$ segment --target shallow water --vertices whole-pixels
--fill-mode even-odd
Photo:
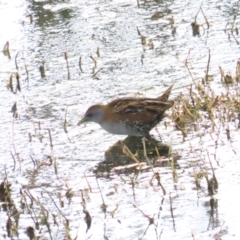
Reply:
[[[19,239],[28,239],[25,231],[28,226],[35,226],[30,214],[40,222],[43,217],[39,212],[39,201],[49,212],[49,220],[53,239],[64,239],[65,231],[63,214],[69,221],[71,238],[86,239],[132,239],[185,239],[217,239],[217,233],[224,239],[236,239],[240,238],[239,223],[239,193],[238,195],[240,169],[239,158],[239,131],[233,123],[229,123],[233,142],[228,141],[225,133],[226,125],[221,130],[217,149],[214,141],[219,137],[207,130],[202,138],[190,134],[183,143],[181,133],[175,130],[171,118],[164,119],[170,124],[167,130],[161,123],[158,128],[164,143],[170,144],[174,152],[180,155],[177,183],[173,181],[171,167],[155,169],[160,172],[161,182],[167,192],[166,196],[156,182],[150,187],[152,172],[141,173],[138,177],[133,191],[131,180],[135,175],[118,175],[112,174],[108,180],[103,178],[98,179],[99,187],[91,169],[100,161],[104,160],[104,152],[117,141],[124,139],[124,136],[114,136],[105,132],[96,124],[77,127],[76,124],[89,106],[99,102],[105,103],[117,97],[130,96],[141,96],[156,97],[170,84],[175,83],[172,96],[176,97],[180,92],[188,94],[186,87],[193,82],[184,64],[190,50],[188,63],[195,81],[204,76],[208,59],[208,51],[211,50],[210,74],[214,76],[213,88],[217,93],[226,92],[220,81],[219,65],[226,71],[234,74],[238,57],[239,47],[230,30],[234,15],[238,13],[237,1],[214,1],[203,3],[202,8],[210,24],[209,30],[201,12],[197,18],[201,35],[193,38],[191,26],[202,2],[200,1],[140,1],[140,9],[135,1],[68,1],[64,2],[24,1],[20,3],[3,0],[0,4],[0,47],[9,41],[11,58],[0,54],[0,75],[1,79],[0,96],[1,113],[0,118],[0,167],[2,174],[1,182],[5,177],[12,185],[12,197],[19,212],[21,212],[18,231]],[[200,164],[211,173],[207,153],[212,161],[219,184],[219,189],[215,197],[219,205],[211,219],[206,180],[201,181],[203,189],[197,191],[193,176]],[[20,75],[21,91],[14,94],[5,87],[12,72],[16,72],[15,57],[17,53],[18,71]],[[36,200],[31,214],[27,210],[20,207],[21,196],[20,191],[29,191]],[[81,190],[90,188],[91,192],[83,194],[86,201],[86,207],[92,218],[92,225],[87,234],[82,203]],[[0,235],[6,234],[6,224],[8,217],[5,211],[0,211]],[[34,232],[43,239],[50,239],[46,225],[41,224],[42,230]],[[146,38],[147,43],[152,39],[154,46],[153,50],[148,44],[143,46],[137,28]],[[39,167],[39,171],[35,172],[37,163],[49,162],[48,155],[53,159],[53,165]],[[17,102],[19,118],[14,120],[11,110],[13,103]],[[155,219],[155,225],[151,225],[144,236],[149,223],[148,219],[143,213]],[[44,60],[46,77],[41,77],[39,67]],[[68,188],[74,193],[69,203],[65,196]],[[101,209],[102,199],[101,192],[107,208],[106,216]],[[169,195],[171,195],[175,227],[171,216]],[[63,126],[66,114],[68,135],[64,131]],[[68,54],[69,73],[64,56],[64,51]],[[50,129],[53,147],[51,149],[48,129]],[[59,193],[64,203],[64,207],[60,208]],[[152,16],[158,12],[161,18],[154,20]],[[56,214],[57,224],[53,224],[52,214]],[[79,57],[81,57],[83,73],[79,67]],[[239,21],[237,17],[234,26],[239,27]],[[172,26],[176,26],[176,33],[172,34]],[[97,62],[96,67],[90,56],[94,57]],[[117,207],[113,218],[110,214]],[[30,23],[29,13],[34,21]],[[159,135],[154,129],[151,133]],[[50,192],[54,201],[48,196]],[[98,47],[100,56],[96,54]]]

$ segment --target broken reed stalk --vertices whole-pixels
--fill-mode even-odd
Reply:
[[[137,32],[140,37],[141,35],[141,33],[138,27],[135,28],[137,28]]]
[[[18,70],[18,66],[17,59],[20,52],[22,52],[22,50],[18,51],[18,52],[15,57],[15,64],[16,70]]]
[[[240,59],[238,59],[236,66],[236,74],[237,82],[239,82],[240,72]],[[236,90],[237,92],[237,89]]]
[[[29,14],[28,16],[30,20],[30,24],[34,23],[33,22],[33,18],[32,14]]]
[[[81,197],[82,201],[81,203],[83,207],[83,211],[85,214],[85,215],[84,219],[87,226],[86,233],[87,233],[91,226],[92,220],[92,218],[89,212],[87,211],[85,197],[84,199],[83,192],[84,191],[80,190],[81,192]]]
[[[155,216],[151,217],[146,214],[134,204],[132,202],[133,207],[135,208],[142,213],[142,215],[148,219],[149,223],[143,234],[140,238],[138,238],[139,240],[143,239],[143,238],[146,234],[150,226],[151,225],[153,224],[156,228],[157,226],[154,222],[154,217]]]
[[[17,102],[15,102],[12,107],[11,110],[11,111],[13,114],[13,118],[17,118],[18,116],[18,114],[17,109],[18,111],[17,106]]]
[[[148,225],[144,232],[140,238],[137,239],[142,240],[146,234],[150,226],[150,224],[148,224]]]
[[[133,194],[133,198],[136,202],[135,188],[135,184],[134,177],[130,177],[131,181],[132,190]]]
[[[50,142],[51,150],[53,150],[53,145],[52,141],[51,130],[50,129],[46,129],[48,130],[49,138]]]
[[[213,196],[215,194],[215,190],[214,183],[212,179],[209,180],[208,174],[205,170],[204,172],[201,165],[200,167],[201,171],[204,173],[204,177],[205,177],[207,183],[208,193],[209,196]]]
[[[149,159],[147,155],[146,147],[146,143],[145,140],[146,140],[143,136],[142,140],[143,146],[144,156],[146,160],[151,168],[154,174],[154,172],[153,168],[152,164],[151,164]]]
[[[139,161],[137,159],[132,153],[126,145],[121,141],[121,145],[123,153],[127,155],[129,157],[136,163],[139,165],[139,166],[141,170],[141,165]]]
[[[200,9],[204,18],[208,28],[209,30],[210,26],[210,25],[207,19],[207,18],[204,13],[202,9],[202,5],[200,8]]]
[[[171,162],[170,160],[171,164],[172,174],[174,182],[176,182],[178,178],[178,175],[175,168],[174,158],[172,156]]]
[[[37,165],[34,165],[34,168],[31,173],[29,177],[28,187],[29,186],[31,186],[34,182],[36,177],[39,172],[40,169],[45,166],[50,166],[52,165],[52,161],[50,158],[49,161],[50,162],[44,161],[39,162]]]
[[[159,172],[155,172],[155,175],[154,175],[157,180],[158,184],[158,186],[160,186],[163,192],[163,195],[166,195],[166,191],[161,182],[161,180]]]
[[[116,206],[110,213],[111,217],[114,218],[115,212],[118,210],[119,204],[116,204]]]
[[[68,59],[68,55],[66,50],[64,53],[64,57],[66,61],[68,74],[68,79],[70,79],[70,73]]]
[[[13,171],[15,171],[16,164],[16,160],[11,150],[10,153],[14,162]]]
[[[60,192],[57,194],[57,197],[59,201],[60,207],[63,208],[64,206],[64,201],[62,200],[62,196]]]
[[[95,58],[91,55],[90,54],[90,58],[93,60],[94,64],[94,68],[96,68],[97,64],[97,62]]]
[[[87,183],[88,187],[90,191],[91,192],[92,192],[92,188],[86,176],[85,171],[84,173],[84,177]]]
[[[214,215],[214,211],[216,202],[215,200],[217,200],[212,196],[211,195],[210,200],[211,214],[210,213],[211,217]]]
[[[54,165],[53,163],[55,173],[57,176],[58,173],[57,164],[55,156],[53,159],[54,163]]]
[[[103,69],[101,67],[99,70],[95,72],[92,76],[92,78],[95,78],[98,73]]]
[[[11,73],[9,80],[9,87],[11,91],[12,93],[13,91],[13,82],[12,77],[13,73]]]
[[[41,209],[42,218],[42,222],[47,228],[49,235],[50,239],[53,240],[53,239],[50,226],[51,226],[51,225],[48,220],[49,220],[49,213],[45,207],[43,206],[39,200],[38,198],[37,201]]]
[[[211,56],[211,52],[209,48],[209,53],[207,67],[205,78],[205,81],[208,82],[209,69]]]
[[[200,178],[203,174],[202,173],[200,174],[196,172],[195,168],[193,168],[194,183],[195,183],[197,191],[197,199],[199,199],[199,189],[201,189]]]
[[[145,36],[141,35],[141,41],[142,45],[146,45],[147,41]]]
[[[46,77],[45,72],[45,61],[42,61],[39,67],[40,74],[42,79]]]
[[[209,153],[207,150],[207,152],[209,163],[211,167],[212,173],[213,175],[210,181],[210,182],[212,186],[210,186],[214,189],[213,190],[217,190],[218,188],[218,182],[216,177],[215,172],[213,168],[212,163],[210,159]],[[212,191],[214,192],[216,191]]]
[[[96,179],[97,185],[100,192],[101,197],[102,201],[101,209],[102,209],[105,215],[106,218],[106,214],[107,206],[105,203],[101,189],[97,178]]]
[[[175,223],[174,214],[173,213],[172,200],[171,196],[169,193],[170,206],[170,210],[173,224],[173,228],[176,233]]]
[[[16,89],[20,92],[21,92],[20,79],[19,73],[17,71],[16,74],[16,78],[17,82]]]
[[[226,130],[226,133],[228,141],[231,142],[231,138],[229,126]]]
[[[83,190],[80,189],[81,196],[81,200],[82,200],[81,204],[83,207],[83,209],[86,209],[86,201],[83,194]]]
[[[25,190],[21,195],[21,205],[25,207],[24,208],[26,207],[28,212],[29,212],[31,218],[34,223],[36,229],[39,230],[39,223],[38,223],[35,211],[33,207],[34,202],[35,203],[37,204],[37,202],[35,198],[34,199],[30,192],[27,192],[30,190]],[[30,205],[27,201],[26,196],[31,200]],[[25,201],[23,202],[22,203],[22,198]]]
[[[141,41],[142,45],[146,45],[146,37],[142,35],[138,27],[137,26],[137,31],[139,36],[141,37]],[[141,59],[142,65],[143,63],[143,56],[142,54]]]
[[[149,47],[150,45],[150,49],[154,49],[154,44],[152,39],[150,39],[148,45]]]
[[[187,56],[185,60],[185,67],[186,67],[191,78],[195,86],[197,86],[195,81],[190,70],[188,66],[188,58],[190,55],[191,50],[190,48]]]
[[[66,120],[67,114],[68,106],[66,106],[64,119],[63,128],[65,133],[67,134],[68,133],[67,128],[67,118]]]
[[[202,2],[195,17],[195,20],[194,21],[196,22],[197,17],[201,9],[203,2]]]
[[[161,157],[157,147],[155,147],[155,150],[158,158],[160,159],[160,157]],[[159,132],[158,131],[158,133],[159,133]]]
[[[67,226],[69,226],[69,221],[60,209],[52,197],[50,193],[45,191],[45,192],[50,198],[57,209],[61,216],[65,219]]]
[[[226,35],[227,32],[227,27],[229,24],[229,20],[228,20],[225,26],[225,27],[224,31]]]
[[[6,225],[7,232],[7,236],[12,239],[13,235],[12,230],[13,232],[13,226],[12,221],[9,215],[8,218]]]
[[[50,161],[51,165],[53,163],[55,173],[57,176],[57,171],[58,173],[56,158],[53,156],[47,156]],[[50,142],[51,151],[53,152],[53,147],[52,138],[51,131],[48,127],[47,131],[48,129],[48,133]]]
[[[237,44],[238,45],[239,45],[239,41],[237,39],[234,35],[233,33],[232,36],[236,42]]]
[[[29,81],[29,74],[26,63],[25,62],[24,60],[24,65],[27,77],[26,80]]]
[[[99,58],[100,56],[100,48],[98,46],[96,53]]]
[[[236,21],[237,15],[236,13],[233,17],[232,27],[231,28],[231,32],[233,32],[233,29]]]
[[[47,220],[48,220],[49,213],[45,207],[44,209],[44,207],[39,200],[39,199],[34,198],[31,193],[30,193],[28,189],[27,190],[26,189],[22,195],[22,196],[25,202],[25,206],[26,206],[35,225],[35,227],[38,231],[39,229],[39,221],[38,223],[35,219],[41,218],[42,222],[42,224],[46,225],[51,240],[52,238],[53,240],[50,227],[50,225]],[[37,216],[35,212],[34,211],[35,208],[32,207],[34,202],[36,204],[41,207],[40,214],[44,215],[42,216]],[[29,208],[29,204],[27,202],[26,196],[28,196],[31,202],[30,206]],[[33,211],[34,215],[33,217],[32,213]]]
[[[141,214],[149,220],[149,223],[150,225],[153,224],[156,226],[154,222],[154,217],[151,217],[146,214],[139,208],[135,205],[136,204],[131,203],[134,208],[136,208],[140,213],[141,211]]]
[[[14,154],[17,158],[19,163],[20,173],[21,171],[21,160],[19,156],[19,153],[16,151],[14,138],[15,134],[14,136],[14,120],[12,123],[12,146],[14,150]]]
[[[30,157],[35,168],[36,165],[36,162],[30,154]]]
[[[83,73],[82,66],[82,57],[80,55],[79,60],[79,68],[81,72],[82,73]]]

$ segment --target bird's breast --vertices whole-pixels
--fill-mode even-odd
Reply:
[[[125,124],[120,122],[115,124],[111,124],[104,122],[106,123],[101,123],[101,127],[106,131],[113,134],[123,135],[136,136],[141,136],[141,134],[135,131],[135,129],[130,127]]]

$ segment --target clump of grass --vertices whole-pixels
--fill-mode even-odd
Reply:
[[[227,84],[228,86],[226,93],[222,93],[217,95],[210,86],[209,84],[205,84],[200,81],[189,87],[188,94],[180,95],[173,109],[172,114],[173,120],[175,123],[176,129],[182,131],[184,140],[192,126],[199,126],[198,129],[194,128],[195,131],[199,131],[201,127],[206,127],[206,124],[213,129],[216,127],[216,121],[225,126],[229,121],[239,120],[240,104],[240,99],[239,94],[240,90],[239,86],[232,81],[226,82],[226,78],[231,79],[225,75],[224,76],[225,81],[222,81],[222,84]],[[231,77],[232,80],[237,78]]]
[[[208,30],[210,27],[210,25],[206,16],[204,13],[202,6],[202,3],[196,15],[194,20],[191,24],[193,36],[200,36],[200,28],[201,26],[204,30],[204,24],[198,24],[197,21],[198,14],[201,12],[205,21],[205,23],[207,27]]]
[[[8,206],[9,204],[12,205],[12,201],[13,203],[11,196],[11,183],[10,183],[5,179],[0,185],[0,202],[5,202]]]

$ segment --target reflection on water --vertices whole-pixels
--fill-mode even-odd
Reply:
[[[143,162],[149,161],[153,167],[157,166],[162,165],[160,156],[170,156],[170,147],[153,138],[149,140],[146,139],[144,140],[140,137],[126,137],[123,141],[119,141],[109,148],[105,153],[105,161],[99,163],[96,171],[99,174],[111,171],[113,167],[122,166],[135,163],[137,167],[139,167],[139,163],[145,161]],[[145,142],[145,150],[144,148],[143,141]],[[127,171],[129,172],[133,171],[132,169]],[[159,161],[156,160],[159,158]]]
[[[74,11],[66,4],[63,6],[59,5],[59,8],[54,10],[54,6],[54,5],[49,5],[48,3],[44,2],[32,2],[34,3],[28,5],[28,11],[33,14],[34,21],[34,25],[35,24],[43,29],[49,27],[53,27],[59,24],[62,24],[63,20],[64,21],[66,25],[68,19],[70,19],[75,16],[74,15]],[[55,4],[56,9],[58,5],[56,5]]]
[[[26,228],[30,237],[33,227],[35,236],[40,236],[44,239],[63,239],[67,236],[80,239],[191,239],[212,239],[222,237],[229,239],[239,239],[238,223],[239,213],[238,204],[240,200],[238,195],[231,196],[239,187],[239,147],[238,131],[231,119],[228,123],[231,134],[231,141],[227,140],[226,126],[219,126],[219,135],[206,127],[203,133],[193,134],[189,132],[183,141],[182,134],[176,130],[171,118],[166,118],[166,123],[151,132],[158,142],[160,134],[167,153],[169,145],[174,154],[181,156],[175,167],[168,165],[164,167],[156,166],[153,170],[159,174],[155,176],[151,169],[136,173],[116,171],[109,174],[109,179],[101,178],[96,179],[93,171],[104,158],[104,154],[114,160],[108,148],[124,138],[106,133],[94,124],[77,127],[77,122],[88,106],[98,103],[106,103],[118,97],[129,96],[140,96],[157,97],[167,85],[175,82],[173,95],[177,96],[181,91],[184,97],[189,93],[187,85],[205,76],[209,50],[211,54],[209,74],[213,76],[214,81],[210,83],[216,94],[233,90],[222,85],[220,81],[219,66],[226,72],[234,74],[239,50],[237,30],[231,32],[232,26],[238,29],[239,22],[237,17],[233,20],[238,11],[238,3],[226,0],[203,3],[199,1],[139,1],[139,9],[136,1],[31,1],[12,1],[2,0],[0,4],[0,43],[3,48],[8,41],[10,56],[0,53],[0,75],[1,79],[0,98],[1,113],[0,118],[0,167],[2,174],[0,190],[1,207],[4,211],[0,212],[1,235],[18,236],[19,239],[27,239]],[[199,173],[207,171],[211,180],[212,174],[209,159],[211,160],[220,187],[212,200],[208,195],[207,178]],[[5,87],[18,72],[21,90],[14,93]],[[200,36],[193,36],[191,24],[195,21],[199,26]],[[14,119],[11,110],[16,101],[19,119]],[[91,217],[91,226],[86,234],[87,225],[84,219],[88,212]],[[205,17],[211,25],[208,29]],[[4,198],[7,203],[12,202],[8,206],[4,205]]]

